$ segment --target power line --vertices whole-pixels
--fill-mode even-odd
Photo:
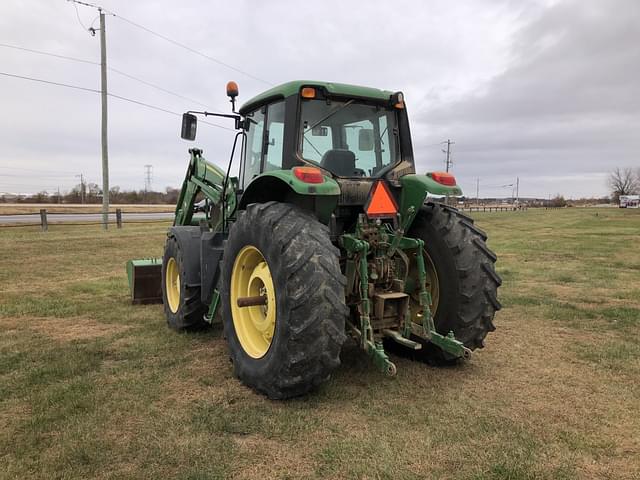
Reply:
[[[71,176],[69,175],[38,175],[38,178],[68,178]],[[24,175],[18,174],[8,174],[0,173],[0,177],[13,177],[24,178]]]
[[[142,106],[152,109],[160,111],[177,116],[181,117],[183,114],[169,110],[139,101],[114,94],[110,93],[108,95],[115,98]],[[230,131],[234,131],[236,130],[209,122],[201,120],[199,123],[203,123],[212,126],[222,129]]]
[[[48,192],[57,191],[60,186],[58,185],[52,186],[30,185],[22,185],[0,184],[0,190],[9,192],[10,190],[14,192],[41,191],[46,191]],[[72,186],[68,188],[73,188]]]
[[[108,70],[120,75],[176,97],[199,105],[205,107],[210,107],[210,105],[182,95],[127,73],[112,67],[108,67]],[[100,66],[99,62],[92,61],[53,53],[8,44],[0,43],[0,47],[10,48],[36,54],[87,64]]]
[[[108,69],[113,72],[158,90],[184,100],[197,104],[206,108],[211,106],[204,103],[190,98],[169,90],[134,76],[114,68],[110,67]]]
[[[74,2],[74,6],[77,19],[79,23],[83,28],[83,29],[88,31],[88,28],[85,26],[80,18],[79,12],[76,4]]]
[[[490,185],[486,185],[485,188],[502,188],[513,187],[514,184],[512,183],[508,184],[504,184]]]
[[[23,171],[41,173],[65,173],[69,175],[73,175],[76,173],[74,172],[67,171],[49,170],[31,169],[19,167],[8,166],[0,166],[0,169],[18,170]]]
[[[86,91],[96,93],[100,93],[100,90],[83,87],[68,84],[57,82],[31,77],[12,74],[4,72],[0,72],[0,75],[26,80],[47,84],[59,86],[74,89]]]
[[[47,80],[7,73],[5,72],[0,72],[0,75],[47,84],[96,93],[101,93],[100,90],[82,87],[59,82],[55,82]],[[181,116],[181,114],[167,109],[143,102],[111,93],[108,93],[108,96],[124,101],[142,106],[159,111],[177,116]],[[236,130],[220,125],[202,120],[201,123],[225,130],[234,131]]]
[[[174,115],[180,116],[180,114],[176,112],[160,107],[149,104],[136,100],[110,93],[108,95],[111,97],[142,106],[159,111],[167,113]]]
[[[92,3],[80,1],[78,0],[68,0],[66,1],[71,2],[75,4],[79,4],[85,6],[100,10],[109,15],[115,16],[115,14],[114,13],[109,11],[98,5]]]
[[[131,25],[166,41],[182,48],[201,57],[232,70],[242,74],[257,81],[273,86],[273,83],[256,76],[246,71],[222,61],[179,42],[133,21],[97,5],[77,0],[66,0],[73,3],[82,5],[97,9],[105,13],[113,16]]]
[[[28,52],[43,55],[49,56],[76,62],[95,65],[100,65],[100,63],[94,61],[58,54],[28,48],[2,43],[0,43],[0,47],[4,47]]]
[[[208,60],[244,75],[248,77],[271,86],[275,85],[274,84],[236,67],[197,50],[150,29],[124,17],[119,15],[113,14],[116,17],[144,31],[182,48]]]

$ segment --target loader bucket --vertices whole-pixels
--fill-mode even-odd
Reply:
[[[134,304],[162,303],[162,288],[161,286],[162,258],[150,258],[146,259],[129,260],[126,266],[132,302]]]

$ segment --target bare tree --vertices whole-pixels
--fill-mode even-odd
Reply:
[[[639,181],[636,175],[631,168],[627,168],[621,169],[617,167],[610,175],[608,181],[609,186],[612,192],[614,201],[618,202],[620,196],[633,194],[639,189]]]

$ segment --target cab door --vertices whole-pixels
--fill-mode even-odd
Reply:
[[[249,124],[244,157],[241,185],[243,189],[256,177],[260,174],[267,171],[282,169],[284,149],[284,123],[285,114],[284,101],[279,101],[260,108],[246,115]]]

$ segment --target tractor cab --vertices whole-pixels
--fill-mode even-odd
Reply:
[[[345,84],[313,81],[293,81],[275,87],[247,101],[239,110],[247,139],[240,161],[238,203],[241,209],[252,203],[263,202],[272,199],[304,204],[324,223],[331,222],[331,214],[335,212],[337,231],[353,225],[366,203],[376,181],[384,181],[397,203],[401,201],[401,188],[400,177],[415,173],[412,144],[403,93]],[[315,178],[314,183],[309,185],[309,178]]]
[[[246,118],[247,146],[241,178],[241,184],[246,186],[257,176],[267,171],[279,169],[290,169],[296,166],[313,166],[322,169],[323,173],[333,178],[380,178],[404,160],[412,166],[413,156],[405,107],[402,93],[334,83],[302,81],[295,81],[278,86],[250,100],[243,105],[239,112]],[[412,168],[403,173],[413,173]]]

